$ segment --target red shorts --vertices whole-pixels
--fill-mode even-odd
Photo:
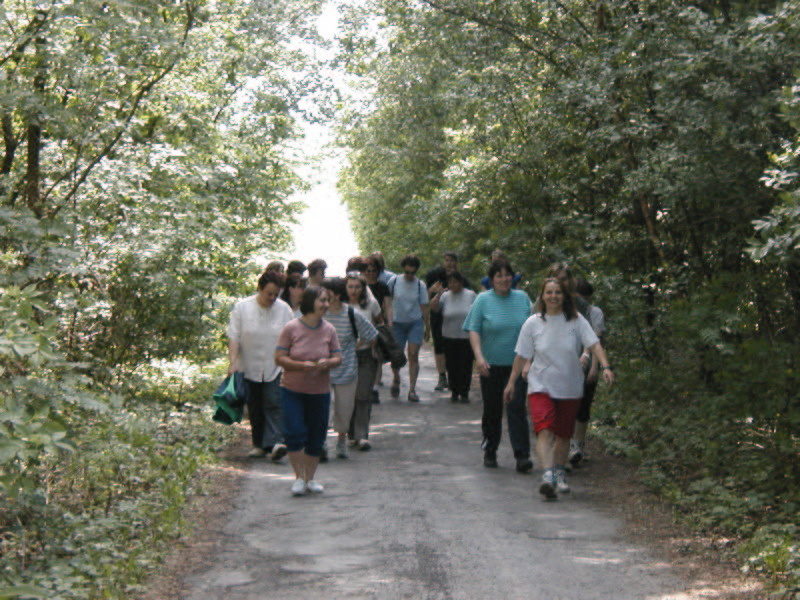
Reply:
[[[580,399],[570,400],[553,400],[547,393],[530,393],[528,397],[529,407],[532,420],[534,424],[534,430],[537,434],[543,430],[551,430],[557,437],[566,438],[572,438],[576,418],[580,405]]]

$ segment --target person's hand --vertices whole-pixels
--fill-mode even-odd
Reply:
[[[435,295],[441,293],[443,288],[442,283],[438,281],[431,285],[430,290],[434,296]]]
[[[583,353],[580,357],[580,362],[583,369],[585,369],[589,364],[590,359],[591,361],[591,357],[588,353]]]
[[[606,368],[602,370],[602,374],[603,378],[607,385],[611,385],[615,382],[615,377],[613,373],[610,368]]]
[[[484,377],[488,377],[490,369],[489,364],[485,360],[481,358],[481,359],[477,360],[477,364],[480,375]]]
[[[329,360],[330,359],[324,358],[319,360],[316,364],[316,368],[323,371],[328,370],[330,369]]]
[[[503,395],[503,399],[505,404],[510,404],[513,399],[515,391],[515,384],[509,383],[504,390]]]
[[[587,376],[587,381],[592,382],[596,382],[598,379],[599,371],[598,373],[598,368],[594,363],[592,367],[591,367]]]
[[[300,370],[306,371],[310,371],[315,370],[318,368],[316,362],[312,361],[302,361],[301,364],[302,366]]]

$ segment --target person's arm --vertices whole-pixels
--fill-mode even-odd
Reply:
[[[233,374],[238,360],[239,354],[239,344],[238,340],[230,339],[229,342],[228,354],[229,360],[228,375]]]
[[[590,347],[593,356],[595,357],[599,364],[603,379],[609,385],[613,385],[615,378],[605,351],[599,342]]]
[[[388,326],[392,327],[393,314],[392,299],[391,295],[387,295],[384,299],[384,318]]]
[[[506,387],[503,394],[504,401],[507,405],[513,398],[516,382],[520,375],[524,373],[527,373],[531,365],[531,360],[520,356],[516,355],[512,366],[512,370]]]
[[[480,332],[469,331],[469,338],[470,342],[478,369],[481,376],[488,377],[489,375],[490,366],[486,361],[482,353],[481,340]]]
[[[310,371],[317,368],[317,363],[313,361],[300,361],[290,358],[287,350],[278,348],[275,355],[275,361],[277,365],[282,367],[285,371]]]
[[[438,292],[431,297],[429,306],[431,311],[438,312],[442,310],[441,297],[444,291],[441,287]]]
[[[423,313],[424,333],[424,339],[426,340],[430,338],[430,310],[428,304],[423,304],[425,305],[421,305],[422,315]]]

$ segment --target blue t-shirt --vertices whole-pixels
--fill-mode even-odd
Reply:
[[[492,289],[478,295],[464,322],[463,329],[466,331],[479,333],[481,337],[481,348],[484,358],[489,365],[508,366],[513,364],[517,339],[522,326],[531,314],[531,303],[527,294],[519,290],[510,290],[509,296],[500,296]]]
[[[416,277],[412,281],[408,281],[404,275],[400,274],[393,277],[387,284],[392,296],[392,305],[393,321],[408,323],[421,320],[423,316],[421,306],[429,304],[427,285]]]

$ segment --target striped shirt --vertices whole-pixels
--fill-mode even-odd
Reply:
[[[354,337],[351,322],[348,315],[348,305],[343,303],[343,309],[338,313],[334,313],[329,310],[325,315],[324,319],[332,325],[336,330],[342,353],[342,364],[330,372],[331,384],[345,384],[354,380],[357,375],[356,341]],[[377,331],[372,324],[368,321],[358,312],[354,311],[356,327],[359,337],[359,342],[370,341],[377,337]]]
[[[519,290],[510,290],[509,296],[500,296],[492,289],[478,295],[467,316],[463,326],[464,331],[479,333],[481,338],[481,350],[485,360],[489,365],[508,366],[513,364],[517,339],[522,326],[531,313],[531,303],[527,294]]]

